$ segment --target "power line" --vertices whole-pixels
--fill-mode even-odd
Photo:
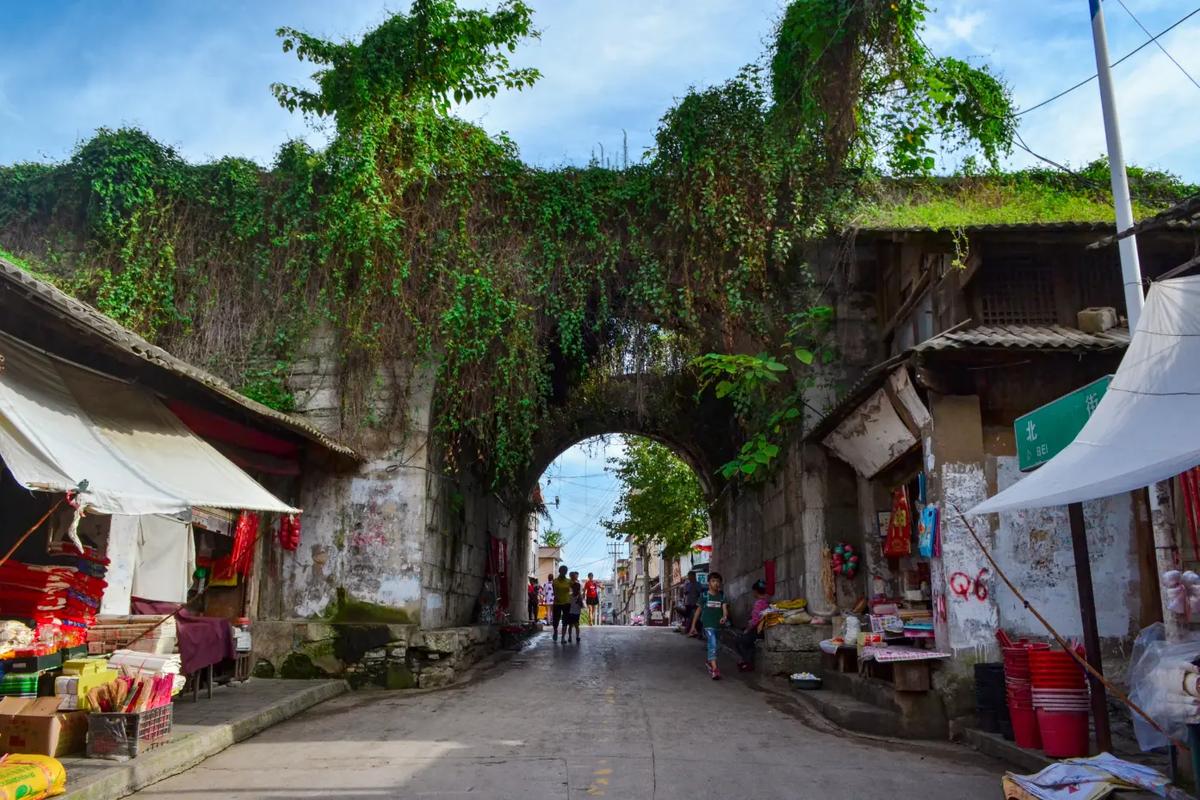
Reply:
[[[1162,52],[1180,71],[1193,85],[1200,89],[1200,84],[1196,80],[1171,54],[1159,40],[1155,37],[1151,39]],[[1150,32],[1133,13],[1123,0],[1118,0],[1118,2],[1128,15],[1141,30],[1149,36]]]
[[[1110,65],[1114,67],[1119,65],[1157,40],[1200,12],[1200,7],[1198,7],[1156,35],[1152,37]],[[1099,76],[1094,72],[1091,76],[1031,107],[1016,112],[1015,116],[1021,116],[1043,107],[1087,84]]]

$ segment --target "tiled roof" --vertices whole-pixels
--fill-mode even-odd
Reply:
[[[305,420],[273,409],[240,394],[219,378],[176,357],[125,328],[93,307],[74,298],[48,283],[34,277],[11,262],[0,257],[0,281],[23,294],[47,313],[75,324],[85,332],[103,339],[110,345],[174,375],[199,384],[209,392],[240,407],[254,416],[267,419],[277,427],[288,430],[337,454],[358,460],[364,460],[355,450],[333,439]]]
[[[817,423],[803,435],[807,441],[819,441],[839,424],[843,419],[876,391],[897,367],[910,361],[914,354],[939,351],[985,349],[1003,349],[1028,352],[1047,351],[1069,352],[1102,351],[1129,346],[1130,338],[1127,328],[1115,328],[1099,334],[1088,334],[1076,329],[1055,325],[986,325],[963,330],[946,332],[923,342],[870,368],[841,397]]]
[[[923,342],[913,349],[917,352],[937,351],[957,349],[994,348],[1029,350],[1102,350],[1128,347],[1130,337],[1127,328],[1114,328],[1102,333],[1090,334],[1079,330],[1058,325],[986,325],[963,330],[944,333]]]

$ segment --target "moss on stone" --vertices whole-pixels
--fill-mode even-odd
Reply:
[[[292,652],[287,655],[279,669],[279,677],[286,679],[304,679],[309,680],[326,678],[330,677],[329,673],[314,664],[311,658],[302,653]]]
[[[1115,217],[1108,185],[1107,166],[1097,161],[1075,176],[1041,170],[1029,170],[1013,173],[879,181],[851,214],[848,226],[867,228],[909,228],[933,230],[950,230],[987,225],[1078,223],[1112,223]],[[1141,218],[1159,212],[1197,189],[1165,174],[1130,167],[1135,217]]]
[[[327,618],[334,623],[359,623],[388,625],[393,624],[417,624],[418,620],[415,615],[404,609],[381,605],[355,599],[343,588],[338,588],[336,601],[326,610]]]
[[[388,690],[398,690],[415,688],[417,685],[417,679],[415,674],[405,665],[391,664],[388,667],[385,678],[385,685]]]
[[[276,671],[274,665],[269,661],[265,659],[259,659],[256,663],[252,671],[252,676],[256,678],[264,678],[268,679],[276,677]]]

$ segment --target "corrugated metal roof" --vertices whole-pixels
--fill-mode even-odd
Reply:
[[[270,408],[237,392],[221,379],[176,357],[125,328],[93,307],[38,279],[9,261],[0,257],[0,280],[24,292],[29,299],[39,304],[48,313],[75,323],[123,352],[130,354],[158,368],[201,385],[205,389],[240,407],[252,415],[268,420],[276,426],[290,431],[335,453],[361,461],[363,457],[352,448],[333,439],[305,420]]]
[[[1089,334],[1076,329],[1055,325],[988,325],[940,334],[868,369],[803,437],[809,441],[819,441],[872,394],[898,365],[904,363],[917,353],[957,350],[994,349],[1034,352],[1092,352],[1127,347],[1130,341],[1128,328],[1115,328],[1100,334]]]
[[[1131,338],[1126,328],[1115,328],[1102,333],[1090,334],[1079,330],[1058,325],[991,325],[944,333],[923,342],[914,348],[915,352],[939,351],[956,349],[991,348],[1030,350],[1102,350],[1127,347]]]

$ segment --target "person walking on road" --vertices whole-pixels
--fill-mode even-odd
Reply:
[[[568,625],[567,621],[571,606],[571,581],[567,575],[568,570],[567,566],[560,566],[558,577],[552,581],[552,596],[553,600],[552,615],[553,641],[559,641],[560,626],[561,626],[562,640],[565,644],[568,636]]]
[[[599,582],[594,579],[594,574],[589,571],[587,580],[584,584],[584,596],[587,607],[589,621],[589,625],[595,625],[600,615],[600,603],[599,598],[600,586]]]
[[[573,571],[570,575],[571,581],[571,602],[567,625],[567,641],[570,642],[570,634],[573,630],[576,644],[580,642],[580,620],[584,604],[582,587],[578,580],[578,573]]]
[[[743,672],[753,671],[757,640],[762,634],[764,623],[764,616],[770,605],[770,598],[767,592],[767,583],[760,579],[753,584],[752,590],[754,598],[750,616],[746,626],[736,639],[735,646],[739,656],[738,669]]]
[[[541,589],[541,602],[546,608],[545,619],[548,625],[552,618],[552,608],[554,603],[553,594],[553,584],[554,576],[552,573],[547,575],[546,580]]]
[[[530,576],[527,591],[527,613],[528,621],[532,623],[537,621],[540,596],[540,589],[536,576]]]
[[[683,597],[684,613],[683,624],[684,632],[688,632],[688,627],[692,624],[698,604],[700,592],[700,586],[694,571],[689,571],[683,586]],[[689,635],[698,636],[697,632],[693,631]]]
[[[709,573],[707,590],[699,596],[699,605],[694,613],[691,630],[694,635],[698,623],[702,623],[706,642],[706,661],[712,680],[720,680],[720,674],[718,664],[719,628],[729,622],[729,608],[722,588],[723,580],[719,572]]]

